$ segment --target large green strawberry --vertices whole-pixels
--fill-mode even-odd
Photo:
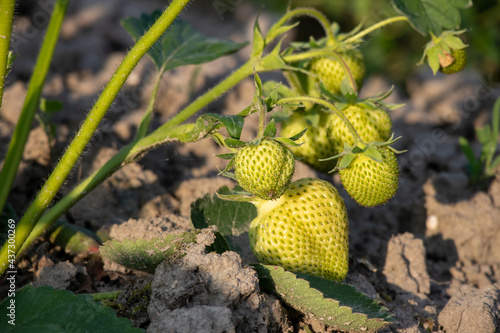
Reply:
[[[311,61],[310,68],[311,72],[317,75],[318,77],[329,91],[334,94],[339,94],[342,81],[347,77],[344,67],[335,57],[323,57],[319,58],[316,58]],[[354,49],[338,53],[349,69],[355,82],[357,91],[360,88],[365,74],[365,67],[362,54],[359,50]]]
[[[249,233],[250,243],[254,253],[259,260],[265,264],[278,265],[292,271],[305,273],[341,282],[346,276],[348,269],[348,219],[345,205],[340,195],[333,185],[326,181],[312,178],[304,178],[292,183],[282,196],[276,201],[259,201],[255,202],[259,214],[251,223]]]
[[[304,163],[321,172],[327,173],[335,167],[335,161],[319,161],[319,159],[324,159],[332,156],[336,154],[328,136],[328,118],[331,116],[326,112],[317,109],[319,117],[318,125],[314,126],[308,123],[306,119],[306,113],[301,111],[295,111],[291,117],[282,123],[280,134],[284,137],[290,137],[302,131],[307,127],[307,132],[297,141],[303,143],[301,146],[290,148],[297,158],[301,158]]]
[[[341,168],[339,172],[342,183],[344,187],[351,197],[359,204],[366,207],[372,207],[386,203],[396,193],[398,186],[398,180],[399,172],[397,160],[394,151],[386,147],[379,147],[378,150],[382,157],[382,161],[378,162],[367,156],[362,153],[356,154],[354,158],[346,168]],[[342,159],[349,158],[349,154],[342,157]]]
[[[367,143],[375,141],[384,142],[390,138],[392,133],[392,122],[390,117],[384,109],[380,108],[373,108],[366,104],[360,103],[361,104],[350,105],[341,111],[356,130],[362,140]],[[329,131],[328,134],[331,141],[333,154],[331,156],[339,154],[344,150],[344,143],[353,146],[355,142],[354,138],[347,126],[336,114],[332,114],[329,118],[330,122],[328,126]]]
[[[441,65],[439,69],[442,72],[446,74],[453,74],[459,72],[464,69],[467,61],[467,57],[465,49],[453,49],[450,53],[446,53],[444,57],[440,57],[441,62],[447,64],[446,66]],[[445,61],[448,60],[450,61]]]
[[[278,141],[271,139],[263,139],[257,144],[250,144],[239,150],[234,158],[234,163],[235,177],[238,182],[245,190],[262,199],[268,200],[275,199],[281,196],[291,182],[295,169],[295,157],[289,149]]]

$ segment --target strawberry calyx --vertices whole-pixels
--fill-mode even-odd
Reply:
[[[466,30],[455,31],[452,30],[448,31],[444,31],[441,35],[436,37],[435,35],[431,33],[432,38],[430,42],[428,42],[425,48],[421,59],[419,65],[423,63],[425,59],[435,75],[439,69],[445,69],[455,64],[458,59],[460,66],[452,72],[460,71],[465,65],[465,61],[461,55],[460,59],[455,55],[457,55],[456,51],[465,49],[468,45],[463,42],[459,35],[463,34]],[[461,54],[465,54],[462,51]]]
[[[334,159],[338,159],[337,165],[330,173],[347,168],[357,156],[362,155],[368,157],[376,162],[383,162],[383,157],[378,149],[382,148],[386,148],[392,151],[396,154],[404,153],[407,150],[397,150],[389,145],[392,144],[401,138],[401,137],[394,138],[394,134],[392,134],[389,140],[382,142],[372,142],[366,143],[358,141],[352,147],[344,142],[344,151],[341,153],[331,157],[324,159],[319,161],[326,161]]]
[[[373,109],[382,108],[386,110],[394,110],[401,107],[406,104],[399,104],[384,102],[392,93],[394,89],[394,85],[388,90],[378,94],[364,98],[360,98],[351,87],[346,86],[342,86],[342,90],[340,94],[334,94],[329,91],[322,83],[320,87],[322,95],[329,99],[335,107],[342,111],[349,106],[354,105],[359,105],[369,109]]]

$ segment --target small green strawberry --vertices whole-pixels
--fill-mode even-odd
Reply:
[[[292,183],[282,196],[276,201],[254,201],[258,211],[258,215],[251,223],[249,233],[250,243],[254,253],[259,260],[265,264],[278,265],[295,272],[301,272],[341,282],[345,277],[348,270],[348,219],[345,205],[340,195],[333,185],[326,181],[312,178],[304,178]]]
[[[318,125],[314,126],[307,121],[305,112],[295,111],[291,117],[282,123],[280,134],[284,137],[290,137],[307,128],[307,130],[300,140],[303,144],[297,147],[290,148],[297,158],[301,158],[304,163],[321,172],[327,173],[335,167],[335,161],[327,161],[323,162],[318,160],[327,158],[336,154],[328,136],[328,118],[331,116],[327,112],[321,111],[318,107],[316,111],[319,117]]]
[[[465,49],[453,49],[450,54],[446,52],[444,56],[440,56],[440,66],[439,70],[445,74],[453,74],[459,72],[463,70],[467,62],[467,57]]]
[[[291,182],[295,169],[295,158],[292,152],[283,144],[273,139],[258,140],[256,144],[249,144],[239,150],[234,157],[234,170],[235,178],[243,189],[262,199],[267,200],[275,199],[281,196]]]
[[[379,107],[372,107],[363,103],[350,105],[341,111],[353,126],[358,133],[361,139],[365,142],[372,142],[376,141],[381,142],[387,141],[390,137],[392,133],[392,122],[390,117],[386,111]],[[334,152],[331,156],[339,154],[344,150],[344,143],[352,147],[356,141],[347,126],[336,113],[329,116],[328,133],[332,146],[332,151]]]
[[[319,79],[332,94],[339,94],[341,91],[341,83],[347,76],[343,65],[334,57],[329,58],[325,57],[312,59],[310,66],[310,71],[318,76]],[[348,67],[356,85],[356,90],[360,89],[365,73],[365,67],[362,54],[359,50],[354,49],[338,53]]]
[[[398,180],[399,172],[397,159],[394,151],[386,146],[382,147],[371,147],[372,157],[367,156],[365,152],[345,154],[339,162],[340,168],[339,172],[341,181],[344,187],[351,197],[359,204],[366,207],[372,207],[386,203],[396,193],[398,186]],[[379,162],[371,158],[376,155],[382,160]]]

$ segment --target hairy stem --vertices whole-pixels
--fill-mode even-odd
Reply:
[[[39,221],[21,248],[20,253],[24,252],[37,237],[41,236],[44,231],[51,227],[58,218],[94,189],[112,174],[123,166],[136,161],[145,153],[160,145],[170,141],[177,140],[174,132],[183,132],[183,127],[188,128],[191,124],[185,125],[178,127],[179,124],[187,119],[202,108],[220,96],[246,77],[252,74],[253,70],[252,64],[248,62],[224,80],[201,96],[194,102],[181,111],[178,115],[152,133],[138,140],[123,148],[99,169],[77,186],[48,211]],[[150,99],[150,104],[155,102]]]
[[[313,17],[321,24],[325,32],[328,42],[332,43],[335,42],[335,37],[332,32],[330,28],[330,21],[319,11],[312,8],[298,8],[288,12],[277,22],[271,27],[270,31],[277,29],[282,26],[290,19],[293,17],[305,15]],[[271,42],[266,40],[266,44],[267,43]]]
[[[10,44],[11,36],[15,5],[15,0],[0,0],[0,110],[2,105],[3,93],[5,82],[6,77],[8,72],[8,60]],[[0,204],[0,212],[2,207]]]
[[[189,0],[174,0],[155,23],[133,47],[124,59],[105,88],[58,164],[28,209],[16,228],[16,232],[14,240],[14,251],[17,253],[45,211],[64,182],[81,155],[108,109],[128,77],[139,61],[149,49],[161,36],[187,4]],[[7,268],[8,247],[5,243],[0,252],[0,274],[4,273]]]
[[[12,137],[6,156],[4,165],[0,173],[0,184],[2,184],[0,191],[0,212],[3,210],[16,174],[32,124],[34,116],[38,108],[42,89],[49,69],[52,57],[58,38],[60,30],[70,0],[58,0],[55,5],[43,43],[32,75],[29,83],[27,92],[20,116]],[[2,7],[0,11],[4,11]]]
[[[353,42],[378,29],[384,26],[395,22],[402,21],[408,21],[408,18],[404,16],[396,16],[398,17],[393,17],[382,21],[377,23],[362,31],[344,41],[343,42],[343,43],[348,44]]]

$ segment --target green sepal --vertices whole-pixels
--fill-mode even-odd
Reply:
[[[209,135],[219,146],[223,147],[227,147],[224,141],[226,139],[218,132],[216,132]]]
[[[226,160],[230,160],[233,159],[236,154],[237,153],[224,153],[222,154],[216,154],[215,156],[222,159]]]
[[[234,156],[228,163],[226,166],[219,174],[232,179],[235,180],[236,180],[234,173],[228,171],[231,170],[234,166]]]
[[[214,119],[222,123],[226,129],[231,138],[236,139],[240,138],[244,123],[244,118],[239,115],[222,115],[210,113],[202,114],[201,118],[208,121]]]
[[[282,26],[276,27],[276,24],[271,27],[267,33],[265,40],[265,44],[267,45],[268,44],[272,41],[278,36],[285,33],[299,25],[300,22],[296,22],[296,23],[289,25]]]
[[[219,173],[221,175],[231,179],[237,181],[236,177],[234,173],[235,172],[226,171],[229,170],[234,166],[232,164],[230,167],[229,163],[224,170]]]
[[[253,40],[251,56],[253,58],[257,58],[257,59],[261,57],[265,46],[265,41],[261,30],[258,21],[258,15],[257,17],[254,24],[253,35]]]
[[[278,137],[279,138],[274,138],[274,140],[281,143],[286,146],[297,147],[298,147],[304,144],[302,143],[298,143],[288,138]]]
[[[305,129],[298,133],[290,137],[289,139],[293,141],[297,141],[298,140],[306,133],[307,129],[306,127]]]
[[[379,150],[377,148],[373,147],[369,147],[363,152],[363,156],[364,155],[374,160],[374,161],[381,162],[383,161],[383,157]]]
[[[276,125],[274,119],[271,119],[271,120],[266,127],[264,131],[263,136],[266,138],[273,138],[276,136],[277,132],[277,130]]]
[[[225,138],[224,143],[230,148],[239,148],[243,147],[247,145],[247,143],[243,141],[231,138]]]
[[[353,152],[351,153],[357,154],[361,153],[365,150],[357,146],[354,146],[351,151]]]
[[[349,154],[345,154],[340,160],[338,164],[338,169],[344,169],[348,167],[351,163],[357,156],[356,154],[352,153],[347,153]]]
[[[249,193],[247,192],[242,192],[238,194],[235,194],[227,195],[216,192],[217,197],[223,200],[241,202],[254,202],[256,198]]]

